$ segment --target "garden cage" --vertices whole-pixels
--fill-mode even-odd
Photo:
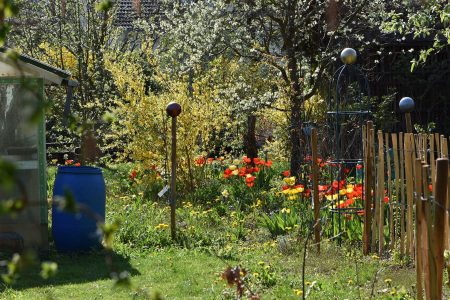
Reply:
[[[46,164],[45,117],[43,111],[44,103],[44,85],[68,85],[71,74],[66,71],[56,68],[25,55],[19,55],[3,47],[0,51],[0,164],[3,169],[0,173],[0,203],[3,208],[10,207],[14,203],[12,210],[0,212],[0,252],[9,250],[20,251],[24,248],[32,248],[42,251],[48,250],[48,230]],[[12,176],[5,174],[8,169],[13,170]]]
[[[370,117],[370,91],[368,78],[356,64],[357,55],[355,50],[351,48],[346,48],[341,53],[341,59],[344,64],[335,71],[329,86],[328,111],[329,133],[333,138],[332,160],[330,163],[332,177],[331,179],[333,183],[337,183],[337,198],[336,205],[332,205],[331,211],[338,214],[338,232],[342,233],[341,222],[341,214],[351,214],[361,210],[363,208],[356,203],[347,205],[343,205],[342,201],[341,189],[345,188],[344,182],[349,178],[354,177],[353,183],[363,184],[363,173],[361,168],[355,168],[364,166],[363,153],[363,125]],[[361,195],[362,199],[364,202],[364,195]]]

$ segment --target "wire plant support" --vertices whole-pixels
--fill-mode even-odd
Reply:
[[[362,169],[356,170],[356,165],[362,165],[364,168],[363,149],[363,125],[370,117],[370,98],[371,98],[368,78],[356,64],[357,54],[355,50],[351,48],[345,48],[341,53],[340,58],[344,64],[336,70],[329,84],[328,101],[328,109],[327,114],[329,133],[333,138],[332,154],[333,160],[329,163],[332,176],[331,177],[332,183],[337,181],[337,205],[332,204],[331,210],[333,223],[333,231],[336,232],[334,217],[337,213],[338,233],[342,233],[342,214],[355,214],[363,208],[357,207],[349,207],[345,208],[341,207],[340,202],[343,196],[340,192],[343,180],[350,174],[355,174],[356,178],[364,182]],[[364,202],[365,197],[363,192],[362,201]],[[341,238],[339,237],[337,242],[341,243]]]

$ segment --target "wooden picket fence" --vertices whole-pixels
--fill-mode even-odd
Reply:
[[[408,256],[414,259],[417,273],[417,299],[442,299],[444,260],[444,251],[450,247],[449,234],[450,220],[447,199],[450,194],[448,150],[448,141],[445,136],[437,134],[387,133],[374,129],[373,123],[369,120],[363,128],[364,178],[364,222],[362,242],[364,254],[377,253],[381,256],[389,250],[398,249],[402,257]],[[313,168],[313,183],[314,207],[319,208],[317,184],[317,170]],[[316,245],[320,245],[320,220],[318,211],[314,213],[316,221],[315,232]],[[313,162],[317,154],[317,133],[312,131],[312,141]],[[390,198],[387,203],[383,200],[386,196]],[[386,237],[385,231],[390,232]]]
[[[377,143],[375,143],[375,131],[372,123],[368,122],[363,131],[364,158],[367,177],[365,177],[366,196],[373,192],[373,199],[366,198],[365,212],[367,216],[364,226],[363,249],[364,254],[369,254],[370,250],[382,255],[386,249],[394,250],[398,240],[400,254],[409,256],[415,259],[417,278],[417,299],[424,299],[424,290],[426,299],[442,299],[442,294],[444,263],[444,250],[449,248],[449,219],[447,197],[449,192],[448,163],[448,139],[440,134],[385,133],[377,131]],[[387,226],[389,230],[389,238],[385,239],[384,230]],[[386,195],[390,200],[387,204],[383,200]],[[386,210],[389,214],[388,219],[383,215]],[[378,152],[375,156],[375,144],[377,144]],[[370,215],[373,210],[374,214]]]

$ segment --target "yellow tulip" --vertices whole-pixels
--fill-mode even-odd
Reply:
[[[293,177],[287,177],[283,179],[285,183],[291,186],[295,184],[295,176],[291,176]]]
[[[332,194],[334,195],[326,195],[327,200],[337,200],[338,196],[337,194]]]

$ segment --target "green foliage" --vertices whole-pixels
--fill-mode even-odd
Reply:
[[[394,107],[398,104],[394,101],[396,101],[396,93],[391,93],[381,97],[381,101],[378,99],[373,98],[371,105],[371,110],[374,122],[376,127],[386,132],[391,132],[398,121],[395,111]]]
[[[280,235],[286,234],[294,230],[299,227],[300,221],[300,215],[298,211],[293,207],[288,208],[283,208],[278,212],[270,215],[263,213],[260,220],[261,225],[267,228],[273,237]]]
[[[4,21],[13,17],[18,13],[19,9],[18,5],[12,0],[1,0],[0,3],[0,20],[2,20],[0,24],[0,46],[3,46],[5,42],[7,36],[11,29],[11,25],[9,21]]]
[[[432,46],[420,50],[418,55],[411,62],[411,73],[419,66],[425,63],[430,56],[438,53],[443,50],[447,49],[450,42],[450,4],[445,0],[433,0],[423,2],[419,4],[411,2],[404,2],[393,10],[386,14],[386,18],[382,25],[383,31],[398,33],[405,37],[412,34],[414,39],[419,39],[424,38],[434,41]]]
[[[58,268],[58,267],[57,263],[53,262],[42,262],[41,265],[41,272],[40,274],[42,278],[47,279],[48,279],[56,275]]]
[[[426,127],[423,127],[419,124],[414,124],[414,129],[417,133],[426,134],[434,133],[436,128],[436,123],[434,122],[429,122]]]
[[[107,11],[113,7],[113,1],[111,0],[102,0],[97,3],[95,8],[96,8],[97,11]]]

